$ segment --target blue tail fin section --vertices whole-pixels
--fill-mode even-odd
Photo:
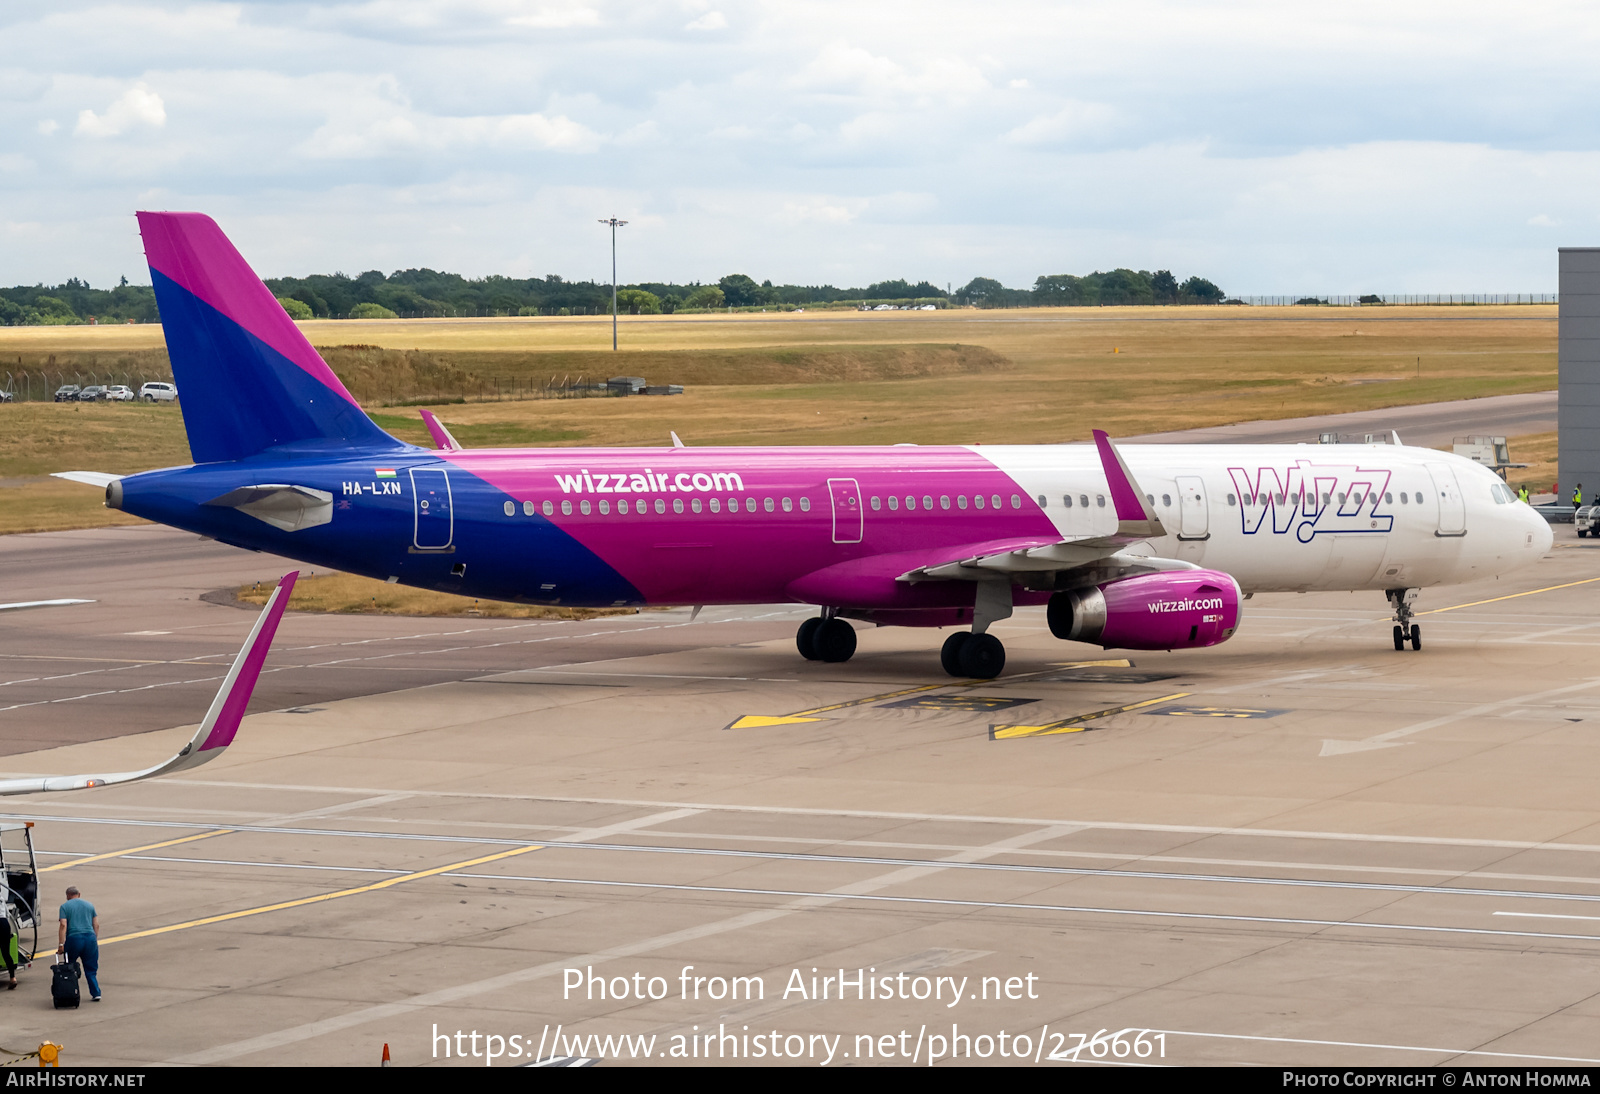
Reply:
[[[286,444],[341,450],[352,448],[392,450],[408,448],[375,426],[210,217],[189,213],[139,213],[139,219],[193,458],[198,462],[237,460]]]

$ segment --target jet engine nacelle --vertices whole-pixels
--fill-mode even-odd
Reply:
[[[1057,638],[1098,644],[1105,648],[1164,650],[1212,646],[1231,638],[1239,623],[1242,595],[1238,584],[1229,574],[1207,570],[1190,570],[1139,575],[1091,587],[1057,592],[1048,604],[1048,623]]]

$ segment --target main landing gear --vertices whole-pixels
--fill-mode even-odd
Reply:
[[[1009,581],[985,581],[977,583],[975,591],[972,631],[956,632],[947,638],[941,650],[941,666],[950,676],[980,679],[992,679],[1000,674],[1005,665],[1006,653],[1002,642],[986,631],[993,622],[1009,617],[1013,610],[1012,587]]]
[[[854,654],[857,643],[855,631],[848,622],[830,614],[808,618],[799,627],[796,638],[798,651],[808,660],[838,663],[848,661]]]
[[[1403,651],[1408,638],[1414,651],[1420,651],[1422,644],[1420,626],[1411,621],[1414,614],[1412,606],[1418,594],[1418,589],[1391,589],[1386,591],[1386,597],[1394,609],[1393,639],[1395,651]]]

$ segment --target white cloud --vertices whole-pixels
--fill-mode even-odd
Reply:
[[[136,126],[163,127],[166,121],[165,107],[161,97],[141,81],[127,90],[109,106],[103,115],[97,115],[94,111],[87,109],[80,111],[74,132],[78,135],[100,138],[117,136]]]
[[[59,123],[53,119],[43,119],[37,123],[36,129],[42,135],[49,136],[56,132],[59,127]]]
[[[1532,226],[1541,227],[1554,227],[1558,226],[1558,222],[1546,215],[1542,214],[1538,214],[1528,219],[1527,223]]]
[[[1004,140],[1020,144],[1050,144],[1098,136],[1109,131],[1116,119],[1116,110],[1102,103],[1069,101],[1052,113],[1035,117],[1005,134]]]
[[[708,30],[718,30],[727,28],[728,21],[721,11],[710,11],[686,24],[684,29],[697,31]]]

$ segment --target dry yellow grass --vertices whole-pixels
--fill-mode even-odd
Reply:
[[[1513,489],[1526,485],[1532,494],[1548,492],[1553,484],[1559,480],[1559,470],[1557,462],[1557,432],[1548,432],[1508,438],[1508,445],[1512,461],[1530,464],[1527,468],[1513,469],[1508,472],[1507,480]]]
[[[703,377],[682,396],[480,403],[439,407],[442,416],[467,446],[667,445],[670,429],[692,444],[1048,443],[1085,439],[1095,427],[1122,435],[1554,388],[1556,380],[1555,308],[1534,307],[1331,309],[1302,308],[1042,309],[986,312],[753,314],[626,318],[621,354],[584,354],[607,374],[644,374],[656,383]],[[0,407],[0,479],[71,468],[126,473],[188,461],[180,417],[172,407],[17,404]],[[498,353],[532,370],[530,354],[592,351],[609,343],[609,322],[601,318],[314,322],[303,325],[314,342],[416,348],[482,367]],[[0,352],[108,354],[159,345],[159,327],[0,328]],[[112,521],[92,489],[24,483],[0,511],[0,531]],[[894,362],[956,345],[993,351],[976,367],[902,368]],[[397,408],[378,413],[378,423],[409,442],[430,443],[414,411]],[[759,363],[764,384],[716,384],[743,362]],[[818,363],[804,383],[783,371],[795,353]],[[849,370],[870,355],[861,347],[880,347],[875,375]],[[682,375],[654,375],[656,368],[675,368]]]
[[[591,609],[524,605],[478,600],[446,593],[411,588],[344,573],[305,574],[298,579],[290,599],[289,610],[326,613],[425,616],[462,616],[516,619],[586,619],[613,615],[636,614],[632,608]],[[270,583],[258,583],[238,589],[237,597],[243,602],[264,606],[274,586]]]

